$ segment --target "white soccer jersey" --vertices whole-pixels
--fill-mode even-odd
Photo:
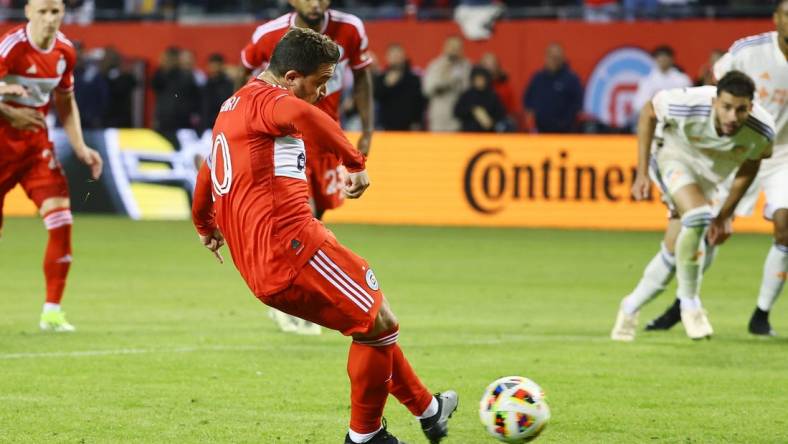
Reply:
[[[714,65],[714,74],[717,79],[722,78],[728,71],[737,70],[744,72],[754,80],[757,88],[756,101],[772,114],[777,132],[775,140],[775,158],[784,156],[788,159],[788,60],[779,48],[777,31],[742,38],[736,41],[722,58]]]
[[[740,130],[732,136],[718,136],[715,124],[715,117],[712,105],[718,90],[713,86],[698,87],[667,90],[659,92],[652,101],[659,123],[663,128],[664,144],[657,154],[659,159],[674,159],[689,163],[697,174],[713,183],[718,184],[734,171],[747,159],[758,159],[764,156],[772,143],[775,135],[773,119],[769,113],[758,104],[754,104],[752,112]]]

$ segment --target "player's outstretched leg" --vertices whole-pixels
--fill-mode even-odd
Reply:
[[[72,214],[68,208],[58,208],[43,214],[43,221],[49,234],[43,265],[46,284],[46,299],[40,319],[40,328],[45,331],[64,332],[73,332],[76,328],[66,320],[65,313],[61,310],[60,305],[65,287],[67,275],[72,261],[71,252],[71,229],[73,221]]]
[[[399,331],[397,320],[384,301],[376,318],[374,326],[368,334],[354,334],[348,357],[347,370],[351,385],[351,415],[349,431],[345,438],[345,444],[402,444],[402,442],[388,432],[382,420],[382,415],[389,393],[393,369],[393,355]]]
[[[631,341],[635,338],[638,321],[639,309],[662,292],[673,277],[675,272],[675,258],[663,241],[659,252],[652,259],[646,267],[642,277],[633,291],[621,301],[616,321],[611,334],[611,339],[621,341]]]
[[[681,321],[680,299],[676,298],[673,304],[666,309],[662,314],[648,322],[645,328],[646,331],[657,331],[668,330],[670,329]],[[707,243],[706,241],[706,253],[704,256],[703,272],[705,273],[710,267],[716,257],[718,248]]]
[[[678,282],[677,294],[681,302],[681,318],[688,336],[692,339],[699,339],[711,337],[713,331],[701,303],[699,294],[702,278],[702,259],[705,252],[704,238],[708,227],[713,217],[712,208],[707,204],[687,210],[682,216],[682,228],[677,239],[676,248],[676,274]]]
[[[775,334],[769,322],[769,313],[782,291],[788,276],[788,209],[781,208],[775,212],[773,216],[775,235],[775,242],[769,252],[765,261],[763,276],[756,308],[750,320],[748,328],[750,333],[757,335],[766,335],[770,336]]]
[[[448,436],[448,421],[458,406],[458,396],[456,392],[450,390],[432,395],[420,380],[406,358],[400,347],[396,344],[393,354],[393,363],[392,382],[390,392],[402,404],[419,420],[423,431],[428,440],[433,444],[439,443],[442,439]]]

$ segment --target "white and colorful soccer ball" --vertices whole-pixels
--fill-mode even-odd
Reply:
[[[488,433],[500,441],[512,444],[524,443],[533,440],[544,430],[550,419],[550,409],[546,402],[543,390],[534,382],[528,378],[517,376],[509,376],[498,379],[489,385],[481,398],[479,411],[481,421]]]

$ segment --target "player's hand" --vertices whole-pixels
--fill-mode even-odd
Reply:
[[[23,107],[18,108],[10,108],[7,112],[6,118],[14,129],[26,131],[35,131],[47,128],[47,126],[44,115],[40,112],[34,109]]]
[[[209,235],[205,236],[200,234],[199,237],[202,244],[212,252],[221,265],[225,262],[219,250],[225,243],[223,236],[219,230],[215,229],[213,233]]]
[[[0,95],[7,95],[23,97],[27,97],[28,95],[26,88],[24,86],[16,84],[9,85],[0,85]]]
[[[368,156],[371,147],[372,133],[362,133],[362,134],[358,141],[357,146],[357,150],[363,154],[366,158]]]
[[[369,178],[365,170],[355,173],[349,173],[347,180],[345,182],[345,186],[343,193],[347,198],[356,199],[360,197],[369,186],[370,184]]]
[[[714,246],[723,244],[733,233],[732,222],[732,218],[721,219],[718,217],[713,219],[709,227],[707,235],[707,239],[710,245]]]
[[[90,168],[91,176],[94,180],[98,180],[101,176],[103,165],[103,160],[98,152],[90,147],[85,146],[79,150],[75,150],[75,153],[78,159],[84,164]]]
[[[641,173],[637,173],[635,180],[632,187],[632,194],[636,201],[647,199],[649,196],[651,188],[651,184],[650,180],[646,174]]]

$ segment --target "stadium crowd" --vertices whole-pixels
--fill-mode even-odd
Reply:
[[[495,53],[486,52],[477,60],[471,60],[464,54],[462,37],[454,36],[447,39],[441,52],[425,67],[412,66],[403,45],[392,43],[380,59],[373,54],[376,129],[394,131],[430,131],[588,133],[628,131],[632,128],[609,128],[583,113],[583,86],[559,44],[549,45],[544,54],[544,68],[535,73],[522,91],[517,91]],[[155,69],[147,70],[142,61],[126,59],[112,47],[85,49],[77,41],[78,61],[75,71],[76,95],[86,129],[145,126],[142,117],[147,86],[154,104],[151,126],[173,142],[178,129],[192,129],[200,133],[212,127],[218,109],[224,99],[245,82],[247,73],[242,66],[232,63],[219,54],[211,54],[205,61],[197,61],[190,50],[172,46],[163,53]],[[655,70],[641,81],[635,102],[659,89],[711,83],[710,68],[723,52],[715,49],[709,60],[693,78],[673,64],[673,48],[662,46],[654,48]],[[361,123],[349,92],[341,105],[343,126],[349,130],[358,130]]]

